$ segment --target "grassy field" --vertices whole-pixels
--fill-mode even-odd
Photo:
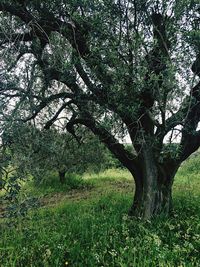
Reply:
[[[177,175],[174,187],[174,204],[175,212],[173,217],[168,219],[160,217],[153,221],[142,222],[138,220],[132,220],[126,215],[131,204],[133,196],[133,184],[132,179],[126,171],[116,170],[110,170],[98,175],[85,175],[83,180],[71,178],[69,186],[60,186],[54,176],[37,188],[30,182],[24,186],[24,193],[39,197],[42,207],[31,211],[26,218],[18,218],[15,226],[7,226],[5,221],[0,220],[0,267],[6,267],[21,266],[25,267],[70,266],[94,267],[98,266],[121,267],[135,267],[200,266],[200,160],[197,156],[183,165]]]

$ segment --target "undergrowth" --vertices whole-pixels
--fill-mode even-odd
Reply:
[[[48,266],[57,267],[67,266],[94,267],[98,266],[121,267],[165,267],[177,266],[181,267],[200,266],[200,226],[199,222],[200,214],[200,176],[198,166],[199,158],[185,163],[178,172],[174,186],[174,214],[169,219],[160,217],[152,221],[144,222],[127,217],[127,212],[132,202],[133,190],[131,177],[125,171],[111,170],[98,175],[85,175],[83,185],[92,185],[91,194],[84,197],[84,186],[78,188],[83,198],[73,199],[66,199],[51,207],[47,206],[33,211],[25,218],[18,218],[16,225],[8,227],[6,223],[2,221],[0,225],[0,267],[27,266],[31,267]],[[35,188],[32,184],[30,192],[34,193]]]

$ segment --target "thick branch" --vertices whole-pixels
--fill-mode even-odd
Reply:
[[[133,175],[138,176],[137,173],[138,175],[139,168],[137,160],[133,154],[125,149],[124,145],[120,144],[109,132],[98,123],[88,114],[89,116],[86,118],[78,118],[70,121],[68,125],[68,127],[72,127],[76,124],[80,124],[84,125],[90,129],[95,135],[99,136],[100,139],[116,157],[122,164],[130,170]]]
[[[195,86],[191,89],[191,91],[190,96],[186,96],[186,97],[178,111],[175,113],[165,121],[165,127],[163,126],[159,127],[156,132],[156,136],[158,136],[162,135],[163,137],[175,127],[179,125],[183,125],[183,135],[186,136],[188,135],[186,134],[190,134],[195,131],[199,121],[200,121],[200,82]]]
[[[196,131],[198,132],[195,132],[195,134],[188,134],[187,139],[184,139],[184,142],[182,142],[182,148],[180,156],[180,160],[183,161],[186,159],[200,147],[200,131]]]
[[[57,119],[60,114],[71,102],[72,101],[68,101],[68,102],[63,104],[58,110],[52,118],[47,122],[46,123],[44,127],[44,129],[49,129]]]
[[[30,21],[34,19],[34,17],[27,11],[25,7],[20,6],[16,5],[12,5],[5,2],[1,2],[0,5],[0,11],[2,11],[9,12],[9,13],[18,17],[27,24],[31,22]]]

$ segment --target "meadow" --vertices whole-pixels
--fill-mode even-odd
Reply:
[[[200,159],[198,155],[185,162],[177,173],[173,188],[174,214],[169,218],[159,217],[151,221],[144,222],[138,219],[129,218],[127,214],[133,198],[133,182],[129,173],[121,169],[111,169],[98,174],[86,174],[81,178],[75,175],[70,177],[66,185],[60,185],[56,176],[48,177],[45,182],[36,187],[32,181],[25,183],[22,195],[38,197],[41,207],[31,210],[26,217],[18,217],[13,224],[9,224],[9,219],[0,219],[0,267],[60,267],[65,266],[94,267],[98,266],[107,267],[169,267],[174,266],[181,267],[200,266]]]

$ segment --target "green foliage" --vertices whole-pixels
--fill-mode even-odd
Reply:
[[[53,129],[46,131],[41,131],[34,127],[25,125],[26,124],[15,123],[10,130],[4,131],[3,138],[4,145],[9,147],[10,154],[12,161],[12,165],[16,166],[23,173],[29,173],[34,177],[37,183],[40,183],[46,176],[47,178],[49,172],[54,171],[67,173],[68,175],[75,172],[81,174],[88,170],[92,172],[98,172],[107,166],[109,154],[104,146],[100,143],[98,139],[88,131],[82,128],[79,132],[80,141],[78,141],[70,134]]]
[[[120,170],[110,170],[99,175],[86,177],[95,186],[89,195],[83,190],[71,198],[65,199],[53,207],[48,207],[32,212],[29,216],[29,222],[19,218],[17,226],[8,228],[1,220],[0,232],[1,236],[0,247],[0,265],[5,267],[20,266],[39,266],[83,266],[94,267],[98,266],[121,267],[133,266],[138,267],[154,267],[158,266],[165,267],[178,266],[189,267],[200,265],[199,254],[200,245],[199,226],[200,211],[199,206],[200,196],[199,171],[196,158],[187,161],[178,173],[174,188],[174,203],[176,211],[170,219],[159,217],[152,222],[148,221],[132,220],[126,214],[132,200],[132,179],[127,172]],[[187,178],[191,166],[196,166],[193,178],[188,185]],[[58,197],[56,193],[56,203]]]
[[[163,147],[162,152],[160,156],[160,162],[163,162],[166,158],[170,158],[169,157],[174,159],[178,159],[180,152],[181,149],[178,143],[166,143],[168,144],[164,144]]]
[[[3,214],[2,213],[0,217],[6,218],[10,218],[9,223],[10,226],[13,222],[15,224],[16,217],[17,218],[22,216],[26,216],[29,210],[30,209],[38,206],[38,204],[37,200],[34,195],[28,198],[21,194],[21,189],[23,184],[27,179],[21,175],[20,171],[19,174],[17,170],[18,169],[12,169],[9,165],[8,170],[4,169],[4,175],[2,179],[2,182],[3,180],[1,191],[2,189],[2,193],[0,196],[0,203],[5,203],[5,206]]]

